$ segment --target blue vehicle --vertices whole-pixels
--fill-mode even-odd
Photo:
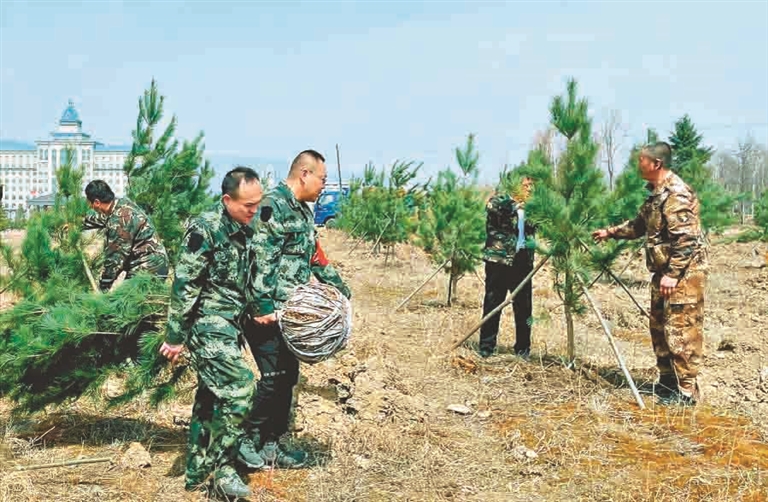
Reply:
[[[314,206],[314,224],[332,227],[334,222],[333,220],[337,217],[342,199],[349,196],[349,186],[343,183],[340,190],[338,185],[334,186],[327,186],[318,198]]]

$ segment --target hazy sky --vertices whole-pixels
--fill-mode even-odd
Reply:
[[[289,161],[301,149],[312,147],[326,154],[336,167],[334,145],[340,143],[343,168],[359,171],[368,160],[380,165],[398,158],[421,160],[431,172],[454,163],[453,148],[463,142],[468,132],[476,133],[484,179],[494,179],[502,164],[522,161],[536,131],[548,125],[548,104],[554,94],[563,92],[567,76],[576,76],[598,122],[612,109],[619,109],[626,124],[625,146],[641,139],[647,126],[667,136],[675,119],[687,111],[711,145],[725,149],[750,132],[761,142],[768,143],[768,1],[625,2],[245,2],[159,1],[17,2],[2,0],[0,7],[0,138],[35,141],[51,131],[70,98],[74,100],[86,130],[103,142],[129,144],[136,117],[138,97],[155,76],[166,99],[167,111],[178,114],[180,138],[192,138],[199,130],[205,131],[207,149],[215,159],[233,156]]]

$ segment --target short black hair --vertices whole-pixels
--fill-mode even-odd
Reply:
[[[258,173],[251,168],[244,166],[238,166],[225,174],[221,184],[222,195],[229,195],[232,199],[237,199],[239,188],[242,182],[249,183],[260,180]]]
[[[316,161],[325,162],[325,159],[322,154],[312,149],[308,149],[299,153],[294,159],[290,167],[289,175],[295,174],[298,169],[302,166],[304,161],[306,157],[310,157]]]
[[[115,194],[107,183],[102,180],[94,180],[89,182],[85,189],[85,194],[88,201],[92,204],[96,199],[103,203],[111,203],[115,198]]]

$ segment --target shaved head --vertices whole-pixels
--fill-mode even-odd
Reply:
[[[324,188],[327,178],[327,170],[324,157],[315,150],[308,149],[303,151],[296,156],[291,165],[286,181],[299,201],[308,202],[315,202]]]
[[[289,178],[296,178],[301,175],[302,171],[305,170],[314,173],[318,165],[325,162],[325,158],[318,152],[314,150],[309,149],[303,151],[296,156],[291,165],[288,175]]]

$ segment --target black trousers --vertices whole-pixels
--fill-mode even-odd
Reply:
[[[294,387],[298,382],[299,374],[299,360],[288,349],[276,324],[264,327],[248,322],[245,331],[245,337],[259,370],[261,376],[257,386],[249,427],[253,429],[249,434],[258,432],[261,442],[275,441],[288,430]]]
[[[485,262],[485,292],[483,308],[483,317],[501,304],[506,298],[508,292],[512,292],[533,269],[533,250],[521,250],[514,257],[512,266],[493,262]],[[513,308],[515,320],[515,342],[514,349],[516,353],[522,353],[530,350],[531,338],[531,327],[530,322],[532,315],[532,281],[529,281],[515,297],[513,303]],[[488,320],[481,328],[480,337],[480,350],[492,350],[496,348],[501,311]]]

